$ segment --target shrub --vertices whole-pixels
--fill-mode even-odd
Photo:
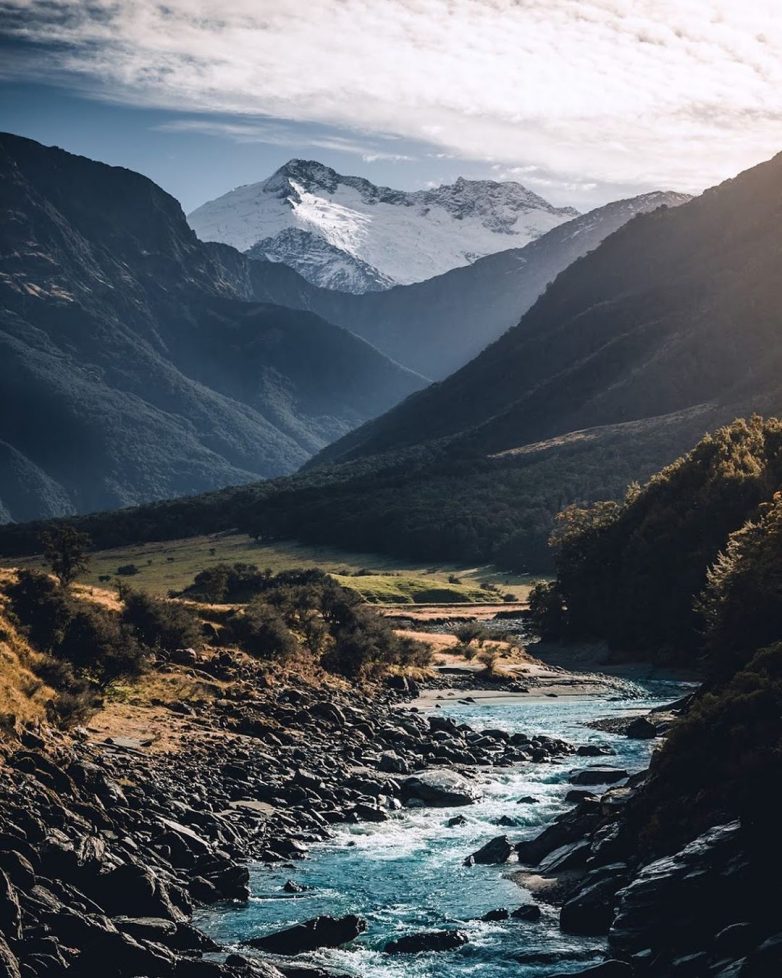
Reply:
[[[45,652],[51,651],[61,640],[72,615],[72,600],[69,594],[46,574],[30,571],[23,571],[19,574],[17,582],[7,586],[6,591],[11,603],[11,609],[34,647]]]
[[[204,642],[196,614],[188,607],[176,602],[158,599],[144,593],[134,591],[126,593],[121,618],[142,645],[170,652],[183,647],[200,647]]]
[[[477,622],[468,622],[455,629],[454,633],[461,643],[468,645],[475,643],[482,646],[485,641],[491,637],[491,632],[483,625]]]
[[[486,676],[495,676],[497,663],[499,656],[499,650],[495,647],[484,649],[478,653],[478,659],[484,667]]]
[[[133,576],[139,574],[139,569],[137,565],[133,563],[121,565],[116,568],[116,574],[120,576]]]
[[[67,670],[54,677],[61,686],[72,687],[75,674],[86,677],[100,685],[104,685],[121,675],[137,673],[141,667],[143,654],[135,638],[121,623],[117,616],[89,602],[76,599],[64,587],[56,585],[48,576],[31,572],[23,572],[16,583],[7,588],[12,610],[33,646],[67,665]]]
[[[123,628],[116,616],[99,608],[86,606],[75,610],[55,651],[57,656],[66,660],[82,673],[94,677],[102,686],[123,675],[131,675],[139,672],[143,658],[143,652],[135,638],[127,628]]]
[[[760,507],[759,516],[731,535],[724,550],[708,572],[707,585],[697,604],[697,608],[703,616],[707,659],[712,674],[719,677],[730,675],[750,659],[754,651],[782,638],[782,493],[776,493],[770,502]]]
[[[255,600],[242,612],[238,612],[231,616],[228,622],[232,635],[247,652],[259,658],[268,659],[282,659],[292,656],[298,649],[296,639],[277,610],[262,601]]]

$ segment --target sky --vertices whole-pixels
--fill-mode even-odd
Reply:
[[[178,198],[186,211],[239,185],[263,179],[291,157],[315,158],[339,170],[404,190],[464,178],[516,179],[555,203],[585,208],[652,189],[702,190],[782,150],[782,0],[165,0],[0,0],[0,128],[145,173]]]

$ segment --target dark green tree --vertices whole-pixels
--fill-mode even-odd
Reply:
[[[52,525],[41,537],[44,555],[52,572],[57,578],[64,588],[72,583],[80,573],[86,570],[89,564],[88,552],[91,542],[89,537],[70,524],[65,523]]]

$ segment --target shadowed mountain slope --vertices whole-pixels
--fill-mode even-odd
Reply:
[[[8,134],[0,142],[0,517],[18,519],[131,504],[150,499],[195,492],[292,471],[322,446],[421,386],[424,380],[396,365],[359,338],[312,315],[253,301],[246,259],[230,247],[199,243],[175,200],[138,173],[97,163]]]
[[[564,271],[517,325],[456,374],[426,390],[326,450],[319,460],[332,461],[383,452],[449,436],[485,452],[496,452],[586,428],[665,415],[713,403],[747,402],[776,393],[782,356],[782,316],[779,287],[782,266],[782,156],[777,156],[683,205],[638,216]]]
[[[279,262],[257,262],[252,270],[254,288],[258,299],[310,310],[357,333],[397,361],[433,379],[442,379],[462,366],[516,323],[560,272],[578,258],[587,253],[634,216],[664,206],[677,206],[689,199],[688,195],[659,191],[626,200],[617,201],[561,224],[523,247],[502,251],[422,282],[359,295],[315,287]]]
[[[417,394],[328,448],[296,476],[223,494],[88,521],[84,526],[101,541],[121,542],[142,531],[149,538],[238,527],[265,538],[286,536],[426,559],[493,561],[517,568],[540,569],[548,559],[545,543],[556,513],[569,503],[621,497],[629,481],[646,478],[696,443],[706,431],[756,411],[772,416],[782,410],[782,309],[779,302],[782,256],[782,157],[777,157],[683,205],[638,216],[564,271],[517,325],[459,372]],[[21,527],[15,537],[0,535],[0,547],[7,553],[33,545],[34,529]]]

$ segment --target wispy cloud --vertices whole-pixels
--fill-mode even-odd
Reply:
[[[302,142],[302,134],[300,130],[275,121],[225,121],[207,118],[184,118],[158,124],[154,128],[159,131],[178,132],[190,132],[227,138],[238,143],[259,143],[288,147],[300,146]],[[411,162],[416,159],[413,155],[390,152],[372,141],[359,142],[352,139],[332,134],[324,136],[308,133],[306,141],[309,146],[360,156],[366,162],[384,161],[401,162]]]
[[[782,149],[782,11],[779,0],[423,0],[131,0],[0,0],[0,15],[7,34],[19,43],[4,69],[5,76],[47,76],[89,85],[107,97],[148,105],[242,118],[219,131],[229,139],[284,139],[267,120],[277,118],[347,127],[379,137],[383,133],[434,144],[435,152],[496,161],[506,167],[530,165],[529,182],[557,178],[583,186],[596,182],[698,189]],[[394,158],[393,145],[378,149],[371,141],[336,138],[340,149],[367,158]]]

